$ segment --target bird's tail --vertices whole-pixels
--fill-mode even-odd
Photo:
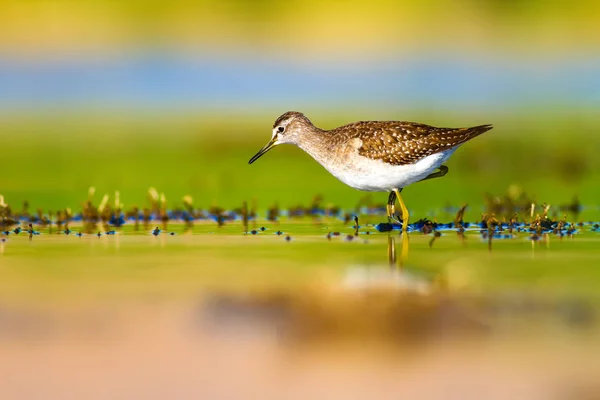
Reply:
[[[473,127],[452,129],[445,132],[437,137],[437,138],[442,146],[453,147],[457,146],[470,140],[475,137],[480,135],[488,131],[494,127],[490,124],[485,124],[487,125],[482,125]]]

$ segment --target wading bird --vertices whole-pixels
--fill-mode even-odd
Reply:
[[[329,130],[318,128],[302,113],[291,111],[283,114],[274,122],[271,140],[255,155],[249,161],[250,165],[268,151],[277,145],[287,143],[297,145],[343,183],[360,190],[389,192],[387,207],[387,214],[390,221],[395,220],[395,202],[398,198],[402,214],[402,230],[407,231],[409,214],[400,194],[403,188],[416,182],[445,176],[449,168],[443,165],[460,145],[477,136],[491,129],[492,125],[483,125],[467,128],[440,128],[418,123],[402,121],[360,121]]]

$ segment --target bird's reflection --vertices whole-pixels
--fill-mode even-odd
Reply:
[[[445,282],[422,271],[415,265],[408,264],[407,260],[409,247],[409,237],[405,234],[398,235],[388,234],[387,247],[387,253],[388,267],[368,265],[356,265],[347,269],[342,282],[342,286],[347,289],[360,290],[379,289],[377,290],[388,289],[405,293],[412,293],[427,294],[431,293],[433,289],[438,289],[438,282]],[[399,253],[397,252],[396,245],[398,239],[401,247]]]
[[[408,256],[409,250],[409,238],[407,233],[403,233],[399,235],[401,248],[400,258],[397,257],[396,248],[396,237],[390,233],[388,236],[388,247],[387,251],[388,255],[388,263],[391,269],[399,268],[403,268],[405,262]]]
[[[391,269],[395,268],[397,260],[396,259],[395,237],[391,235],[388,235],[388,262]]]

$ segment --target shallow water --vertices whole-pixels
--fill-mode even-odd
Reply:
[[[108,288],[124,295],[158,292],[168,296],[182,297],[207,288],[217,288],[229,291],[261,289],[299,288],[317,282],[334,286],[347,279],[353,267],[377,270],[397,269],[433,281],[442,282],[451,290],[462,290],[468,293],[514,290],[546,295],[559,294],[591,296],[595,293],[600,274],[598,269],[600,233],[590,224],[579,227],[573,235],[541,234],[505,230],[489,239],[477,228],[467,229],[464,234],[451,230],[439,231],[440,236],[412,232],[406,237],[395,231],[380,234],[375,227],[375,220],[361,225],[357,235],[351,223],[346,225],[336,218],[303,219],[297,221],[277,223],[267,222],[251,222],[246,234],[239,221],[219,227],[213,222],[198,222],[191,228],[181,224],[171,224],[157,236],[151,234],[154,226],[140,227],[137,231],[130,225],[116,231],[115,235],[84,234],[81,238],[74,234],[83,229],[72,223],[70,235],[40,228],[41,234],[29,238],[27,234],[1,236],[6,241],[0,242],[0,267],[4,278],[0,284],[4,297],[19,293],[70,298],[76,293],[91,296]]]
[[[593,374],[600,366],[591,356],[599,347],[597,286],[600,281],[598,249],[600,235],[587,227],[569,238],[546,235],[533,242],[528,233],[517,233],[510,239],[492,240],[492,249],[477,231],[443,233],[440,237],[411,232],[408,240],[397,232],[380,233],[372,226],[362,227],[356,237],[353,228],[336,220],[320,219],[252,227],[257,234],[244,234],[240,225],[196,224],[190,232],[181,225],[172,225],[157,237],[150,234],[151,227],[136,233],[129,227],[111,236],[49,234],[8,236],[0,256],[0,353],[0,376],[8,377],[0,387],[1,398],[129,398],[133,397],[274,398],[303,398],[327,393],[327,398],[396,398],[399,391],[412,398],[577,398],[600,393]]]

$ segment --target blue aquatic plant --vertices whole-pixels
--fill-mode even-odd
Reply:
[[[113,226],[120,227],[126,222],[125,219],[124,215],[122,213],[118,215],[113,214],[109,220],[109,222],[108,223]]]

